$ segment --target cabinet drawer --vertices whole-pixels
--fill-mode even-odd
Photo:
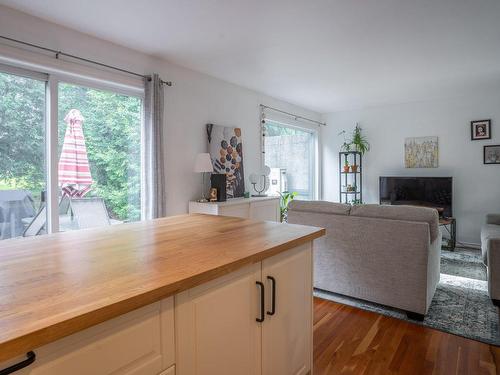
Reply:
[[[37,358],[34,364],[16,373],[16,375],[105,375],[113,373],[113,375],[146,375],[157,374],[174,363],[174,343],[173,297],[162,301],[149,305],[39,348],[34,348]],[[19,360],[19,358],[0,365],[1,369]]]

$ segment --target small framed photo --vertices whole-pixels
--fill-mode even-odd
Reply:
[[[471,140],[484,140],[491,139],[491,120],[490,119],[486,120],[471,121]]]
[[[484,164],[500,164],[500,145],[487,145],[489,146],[484,146]]]

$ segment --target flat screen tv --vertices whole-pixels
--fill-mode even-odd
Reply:
[[[379,177],[379,188],[380,204],[405,205],[412,205],[436,208],[442,217],[452,217],[452,177]]]

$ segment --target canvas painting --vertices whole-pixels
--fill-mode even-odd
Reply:
[[[209,152],[211,157],[215,173],[226,174],[227,180],[227,186],[226,188],[227,198],[243,197],[245,192],[244,179],[243,153],[241,132],[240,128],[215,125],[211,124],[207,124],[207,132],[209,148]]]
[[[414,138],[405,138],[405,168],[438,168],[438,137],[418,137]]]

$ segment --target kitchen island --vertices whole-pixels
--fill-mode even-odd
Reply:
[[[15,374],[51,375],[68,374],[175,374],[179,375],[210,374],[306,374],[311,371],[312,347],[312,241],[324,234],[325,229],[208,215],[185,215],[148,221],[20,239],[5,240],[0,245],[0,370],[23,361],[30,350],[36,354],[36,361]]]

